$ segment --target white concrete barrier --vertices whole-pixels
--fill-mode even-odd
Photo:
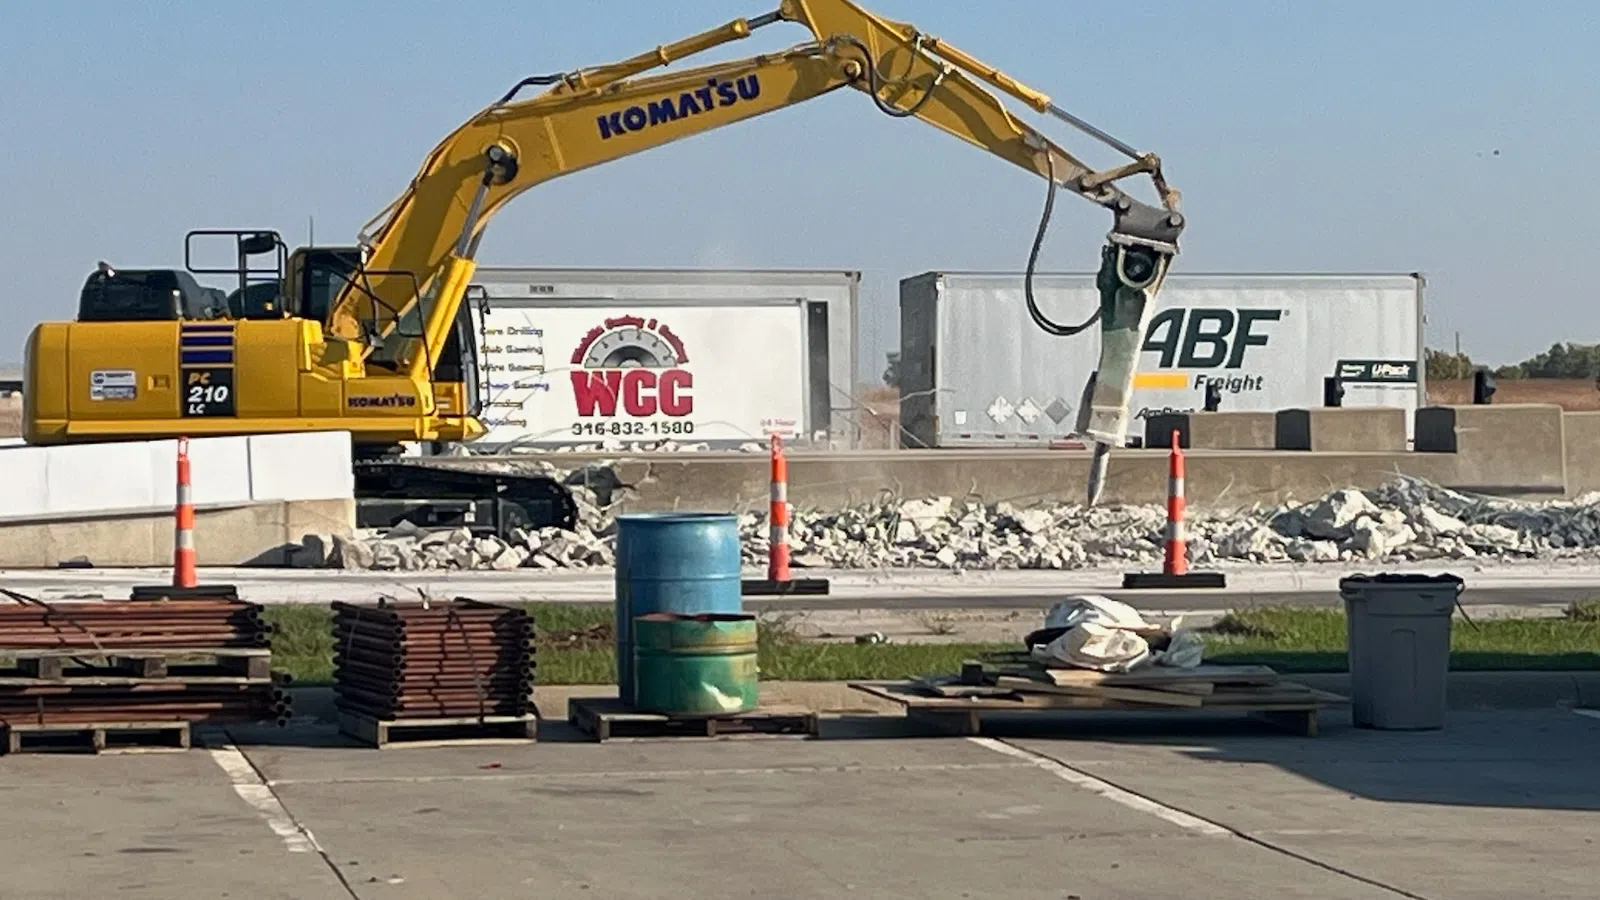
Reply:
[[[176,440],[160,440],[43,447],[0,444],[0,523],[22,523],[82,517],[144,514],[171,510],[175,502]],[[354,495],[350,433],[341,431],[190,439],[193,498],[197,508],[221,508],[264,503],[352,499]]]
[[[338,499],[351,499],[355,496],[350,433],[341,431],[252,436],[249,440],[250,498],[291,501]]]

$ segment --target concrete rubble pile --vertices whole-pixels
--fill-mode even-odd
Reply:
[[[1373,491],[1339,489],[1311,502],[1224,512],[1190,509],[1186,521],[1192,565],[1496,558],[1600,557],[1600,492],[1570,500],[1535,503],[1469,496],[1403,475]],[[1034,506],[939,497],[869,503],[838,510],[795,510],[789,531],[794,564],[814,568],[1072,569],[1120,565],[1159,566],[1166,516],[1162,506],[1053,504]],[[539,462],[564,479],[578,498],[581,519],[574,532],[551,528],[517,533],[513,541],[471,535],[466,529],[427,532],[404,524],[383,534],[335,539],[325,564],[343,568],[389,570],[476,569],[593,569],[614,565],[615,506],[627,493],[611,466],[596,463],[566,473]],[[739,519],[746,563],[761,566],[768,554],[765,515],[746,512]]]

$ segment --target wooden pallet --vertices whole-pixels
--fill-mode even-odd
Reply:
[[[954,709],[930,709],[923,707],[907,707],[906,714],[908,720],[928,725],[934,729],[964,736],[977,736],[982,734],[982,708]],[[1318,708],[1297,708],[1293,709],[1230,709],[1231,712],[1241,713],[1289,733],[1314,738],[1319,732]]]
[[[148,722],[72,723],[10,723],[0,727],[4,733],[3,750],[8,754],[24,752],[81,752],[86,750],[96,754],[114,750],[187,750],[191,745],[190,723],[183,721],[154,721]]]
[[[379,749],[394,747],[429,747],[490,744],[526,743],[537,739],[537,719],[535,715],[440,718],[379,719],[349,710],[340,710],[338,720],[339,730],[343,734]]]
[[[11,657],[13,666],[0,668],[0,678],[15,679],[72,680],[94,677],[230,679],[234,681],[267,681],[272,677],[271,648],[139,650],[120,650],[105,652],[84,648],[62,649],[0,649],[0,657]]]
[[[1276,681],[1276,674],[1268,671],[1243,675],[1259,682],[1272,677],[1273,683],[1256,690],[1224,690],[1194,674],[1168,679],[1158,692],[1155,677],[1146,678],[1144,687],[1108,685],[1101,679],[1061,676],[1068,684],[1043,683],[1015,676],[998,676],[995,684],[963,685],[959,679],[925,679],[903,682],[850,682],[852,689],[901,704],[908,718],[963,735],[979,735],[984,712],[1028,712],[1074,710],[1123,711],[1223,711],[1246,714],[1297,734],[1316,736],[1320,708],[1347,702],[1342,696]],[[1190,689],[1172,689],[1185,681]],[[1202,684],[1212,684],[1208,691],[1197,687]]]
[[[820,732],[819,717],[815,711],[795,706],[770,706],[743,713],[720,716],[670,716],[631,709],[614,697],[574,697],[568,699],[568,721],[596,741],[631,738],[692,737],[710,739],[743,735],[801,735],[815,738]]]

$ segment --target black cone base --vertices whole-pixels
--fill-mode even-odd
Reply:
[[[1153,573],[1125,573],[1121,588],[1130,590],[1139,589],[1179,589],[1222,588],[1226,587],[1226,575],[1221,572],[1206,572],[1202,571],[1179,574]]]

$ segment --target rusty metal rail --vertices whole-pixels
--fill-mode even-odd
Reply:
[[[532,714],[535,674],[534,621],[526,609],[457,598],[449,601],[386,602],[370,605],[334,602],[334,699],[339,709],[379,720],[519,716]]]
[[[220,598],[200,600],[102,600],[0,603],[0,651],[55,648],[100,651],[119,649],[209,649],[269,647],[272,627],[264,621],[260,604]],[[22,596],[7,590],[12,599]]]
[[[0,727],[167,721],[197,723],[288,722],[292,699],[281,687],[288,677],[270,670],[271,627],[263,620],[261,605],[228,598],[43,602],[5,589],[0,592],[12,602],[0,601]]]

